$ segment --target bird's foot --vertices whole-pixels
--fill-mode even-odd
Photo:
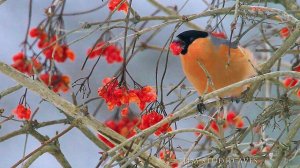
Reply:
[[[197,104],[197,109],[202,115],[206,109],[205,105],[201,96],[197,97],[199,98],[200,102],[201,103]]]
[[[241,101],[241,97],[230,97],[232,103],[233,102],[239,103]]]
[[[250,87],[246,87],[248,88],[243,91],[242,92],[240,96],[239,97],[240,101],[243,100],[241,101],[245,101],[246,98],[247,100],[248,92],[250,91]]]
[[[249,87],[246,87],[248,88],[241,92],[242,93],[238,96],[234,96],[228,97],[232,103],[233,102],[239,103],[245,99],[249,90]]]

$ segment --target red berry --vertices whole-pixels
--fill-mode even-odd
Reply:
[[[279,34],[280,33],[281,38],[285,38],[289,37],[290,33],[290,31],[288,27],[284,27],[280,30]]]
[[[229,111],[231,112],[228,112],[226,119],[229,124],[234,124],[235,123],[234,119],[235,119],[237,115],[236,114],[234,111]]]
[[[286,80],[285,78],[283,83],[285,87],[290,88],[294,87],[298,82],[298,79],[293,78],[291,77],[287,77]]]
[[[298,65],[294,67],[293,70],[293,71],[300,72],[300,65]]]
[[[24,105],[20,104],[13,110],[13,114],[17,116],[17,118],[22,119],[29,120],[31,115],[31,111],[30,108],[26,108]]]
[[[108,5],[109,10],[111,11],[115,10],[115,8],[124,0],[109,0]],[[128,7],[129,9],[128,3],[126,0],[118,9],[118,11],[122,11],[126,13],[128,12]]]
[[[126,116],[128,115],[128,107],[126,107],[122,109],[121,112],[121,116],[125,117]]]
[[[250,150],[250,153],[251,155],[255,155],[259,154],[260,150],[259,148],[254,148]]]
[[[201,122],[195,127],[198,129],[203,130],[205,127],[205,123]],[[198,136],[202,133],[196,132],[195,131],[195,135]]]
[[[239,116],[238,116],[235,121],[235,124],[236,128],[243,128],[244,127],[244,123],[243,119]]]
[[[210,125],[210,129],[211,128],[216,132],[218,133],[219,131],[218,125],[217,125],[216,121],[212,121]]]

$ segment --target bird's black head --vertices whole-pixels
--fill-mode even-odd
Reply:
[[[187,53],[187,50],[190,44],[195,40],[199,38],[206,38],[209,34],[207,32],[194,30],[190,30],[183,32],[176,36],[178,37],[171,43],[170,48],[173,54],[176,55],[183,54],[183,55]]]

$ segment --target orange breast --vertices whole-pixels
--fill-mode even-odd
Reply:
[[[230,65],[226,67],[228,59],[229,49],[227,45],[214,46],[211,42],[209,38],[200,38],[196,40],[189,46],[187,54],[180,56],[183,70],[187,78],[195,88],[200,95],[211,92],[215,89],[219,89],[229,85],[245,79],[251,76],[255,75],[255,71],[252,66],[249,62],[250,59],[255,65],[251,52],[248,50],[240,47],[236,49],[230,49]],[[240,87],[224,94],[220,95],[221,97],[228,96],[238,96],[246,87]],[[208,82],[207,76],[211,76],[211,82]]]

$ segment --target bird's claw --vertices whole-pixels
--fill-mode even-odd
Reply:
[[[197,104],[197,109],[202,115],[203,113],[206,109],[205,104],[204,105],[202,97],[199,97],[200,102],[201,103]]]

